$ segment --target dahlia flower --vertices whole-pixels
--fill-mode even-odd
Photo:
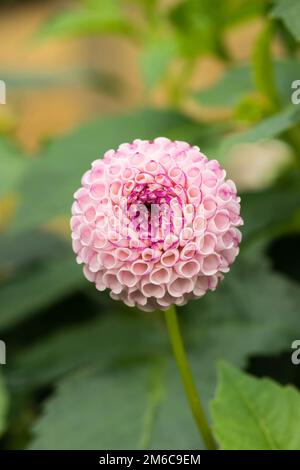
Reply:
[[[209,290],[214,290],[238,254],[241,234],[238,228],[243,223],[240,214],[240,202],[234,182],[226,179],[226,172],[216,160],[209,160],[197,147],[181,141],[174,141],[161,137],[153,141],[135,140],[131,143],[124,143],[116,150],[110,150],[105,153],[103,159],[95,160],[90,169],[83,175],[81,188],[76,192],[72,210],[71,226],[74,251],[77,255],[77,262],[82,263],[85,276],[89,281],[94,282],[99,292],[109,288],[111,297],[122,301],[129,306],[135,306],[144,311],[167,310],[171,304],[184,305],[188,300],[201,297]]]

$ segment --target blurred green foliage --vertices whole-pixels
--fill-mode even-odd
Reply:
[[[257,93],[254,77],[253,77],[251,64],[243,64],[233,67],[229,67],[220,79],[220,80],[207,89],[196,92],[195,97],[200,104],[211,107],[230,107],[237,106],[246,95],[254,97]],[[278,93],[284,103],[289,104],[291,96],[290,89],[291,83],[295,77],[300,75],[300,61],[296,58],[294,59],[277,60],[273,62],[274,74],[276,84]]]
[[[288,450],[299,449],[300,445],[300,436],[298,429],[300,402],[300,395],[292,386],[282,387],[268,379],[254,379],[226,364],[222,364],[219,370],[220,374],[220,384],[212,407],[216,434],[224,450],[235,450],[237,447],[242,450],[256,449],[261,450],[277,450],[284,449]],[[231,405],[233,401],[235,405],[233,409]],[[290,419],[285,419],[287,415]]]
[[[8,405],[8,396],[6,388],[2,375],[0,375],[0,433],[2,434],[5,429],[6,425],[6,417]]]
[[[81,2],[83,4],[74,10],[67,11],[52,19],[38,35],[38,39],[45,39],[50,36],[55,36],[60,35],[67,36],[104,33],[129,34],[134,31],[129,22],[123,14],[121,6],[122,2],[119,0],[109,1],[111,0],[88,0]]]
[[[274,18],[278,18],[284,22],[284,24],[293,36],[298,40],[300,40],[300,27],[298,19],[300,12],[300,6],[298,0],[275,0],[273,8],[271,13]]]
[[[183,0],[169,6],[150,0],[107,1],[85,0],[50,19],[35,38],[45,40],[51,37],[98,34],[119,34],[139,45],[141,70],[147,92],[158,85],[163,87],[168,100],[168,109],[138,109],[128,114],[98,118],[43,146],[39,154],[32,158],[3,136],[0,142],[0,205],[13,195],[16,205],[9,222],[0,231],[0,337],[8,343],[8,364],[3,368],[0,385],[0,428],[2,448],[64,449],[163,448],[188,449],[202,447],[187,406],[172,358],[161,314],[146,315],[110,300],[106,294],[97,292],[84,278],[72,254],[69,240],[50,231],[49,222],[68,219],[73,194],[90,162],[108,149],[135,138],[151,139],[160,135],[197,144],[213,158],[217,156],[226,165],[227,154],[234,145],[246,142],[255,143],[278,136],[293,149],[294,159],[271,187],[242,194],[242,213],[245,223],[240,257],[218,290],[178,310],[192,365],[207,408],[217,389],[216,364],[221,358],[241,368],[247,368],[250,358],[287,352],[300,329],[300,297],[298,253],[291,253],[294,263],[284,272],[275,272],[269,252],[275,240],[282,240],[283,251],[290,248],[283,237],[294,235],[299,242],[300,218],[300,108],[290,103],[291,81],[300,78],[298,41],[300,36],[299,22],[295,20],[299,7],[297,1],[203,0]],[[300,396],[297,389],[283,388],[273,382],[251,378],[229,365],[222,365],[212,415],[216,438],[222,448],[273,448],[299,448],[300,437],[297,421]],[[259,17],[265,27],[256,40],[251,63],[234,63],[223,36],[230,27],[254,17]],[[225,63],[226,69],[219,81],[205,90],[193,91],[188,83],[198,58],[211,53]],[[186,100],[208,108],[227,107],[232,116],[209,124],[186,114]],[[272,53],[272,40],[277,37],[285,53],[279,61]],[[300,385],[294,368],[291,374],[296,386]],[[271,437],[266,439],[262,426]]]

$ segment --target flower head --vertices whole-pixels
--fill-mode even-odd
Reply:
[[[172,141],[161,137],[151,141],[135,140],[130,144],[121,144],[117,150],[106,151],[103,159],[94,161],[91,168],[83,175],[81,188],[76,192],[72,212],[71,226],[74,250],[77,255],[77,263],[84,263],[84,273],[88,280],[95,283],[98,290],[109,289],[112,298],[121,300],[129,306],[135,306],[148,312],[157,309],[166,310],[171,304],[184,305],[188,300],[203,296],[207,290],[214,290],[238,254],[241,234],[237,227],[243,224],[240,214],[240,199],[237,195],[235,184],[230,180],[225,179],[226,173],[216,160],[209,160],[198,148],[181,141]]]

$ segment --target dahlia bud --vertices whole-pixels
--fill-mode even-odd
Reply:
[[[91,168],[83,175],[81,188],[76,192],[72,210],[71,226],[74,251],[77,255],[77,262],[84,265],[84,274],[89,281],[94,282],[99,292],[109,288],[112,299],[121,300],[128,306],[135,306],[144,311],[165,310],[172,304],[183,305],[189,300],[201,297],[209,290],[214,290],[238,254],[241,234],[237,227],[243,224],[240,214],[240,201],[233,181],[225,179],[226,173],[216,160],[210,160],[196,147],[180,141],[171,141],[166,138],[157,138],[153,141],[134,140],[131,144],[121,144],[117,150],[106,151],[103,159],[94,161]]]

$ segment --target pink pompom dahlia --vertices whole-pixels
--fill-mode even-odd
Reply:
[[[88,280],[95,283],[98,290],[110,289],[111,298],[121,300],[129,306],[136,306],[144,311],[165,310],[172,304],[183,305],[189,300],[201,297],[209,290],[214,290],[238,254],[241,234],[237,227],[243,224],[240,214],[240,201],[233,181],[225,179],[226,173],[216,160],[208,160],[197,147],[181,141],[171,141],[166,138],[157,138],[153,141],[134,140],[131,144],[121,144],[117,150],[108,150],[102,159],[96,160],[82,178],[82,187],[76,192],[72,212],[71,226],[74,250],[77,255],[77,261],[84,264],[84,273]]]

